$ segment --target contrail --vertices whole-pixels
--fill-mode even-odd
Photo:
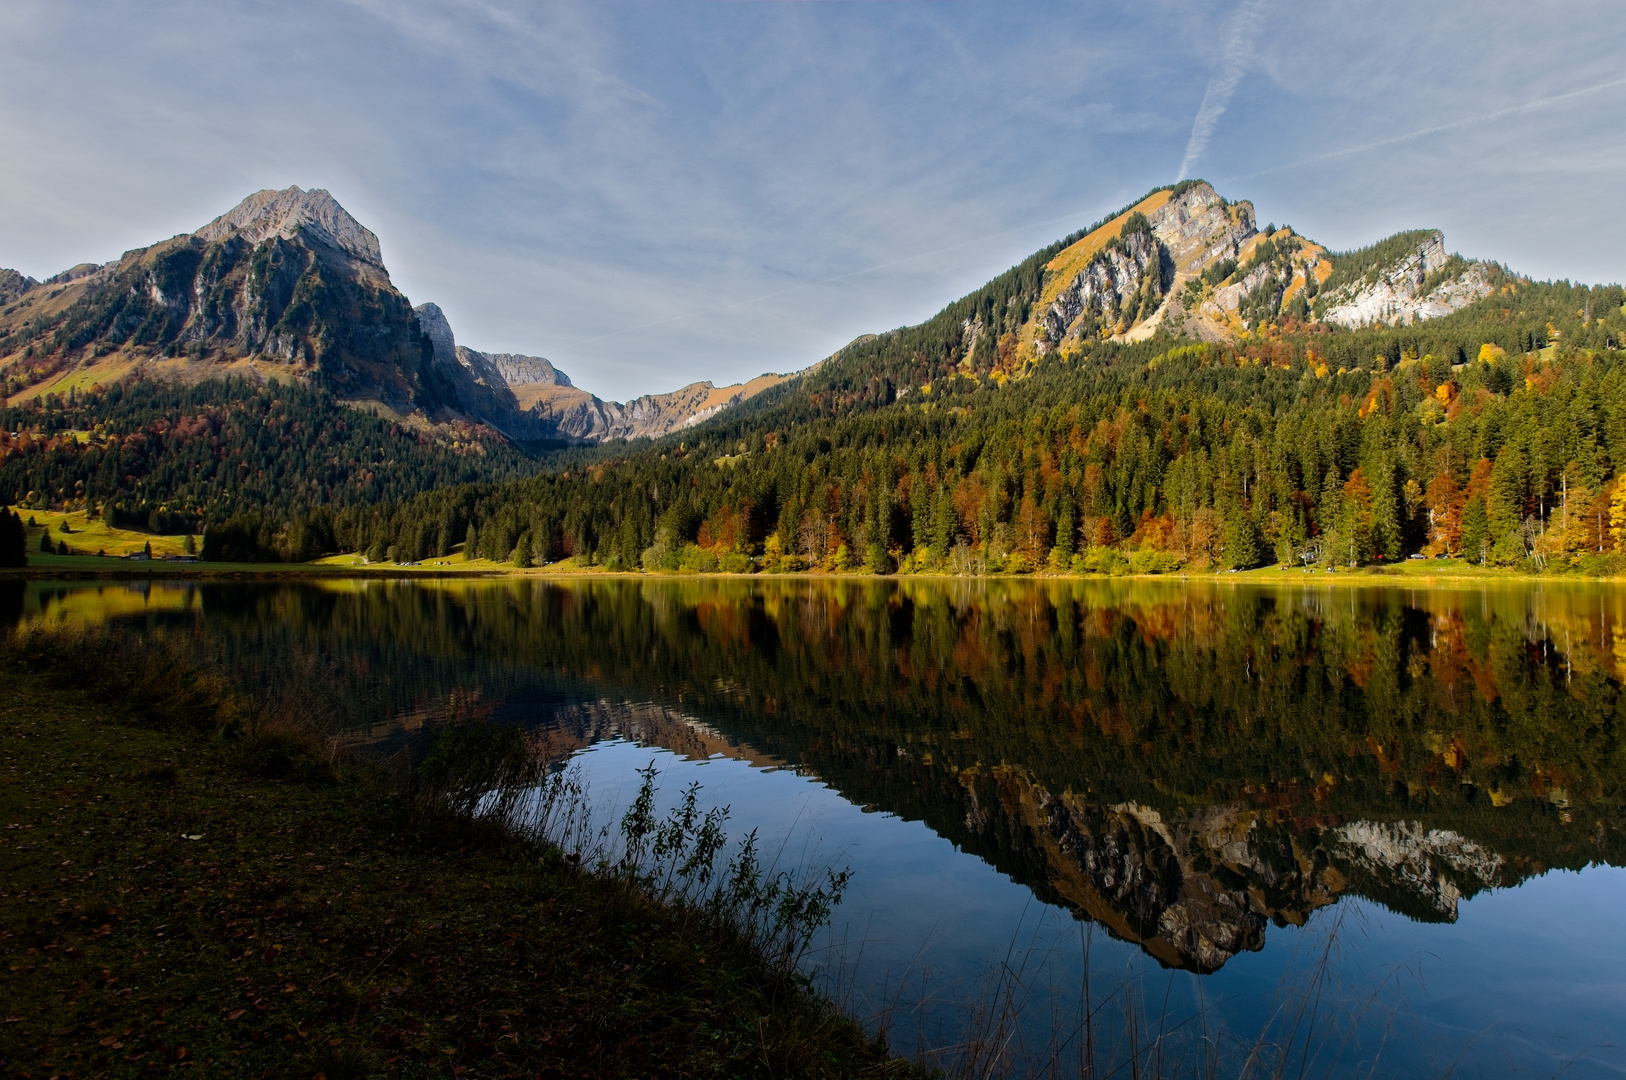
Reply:
[[[1626,77],[1581,89],[1537,99],[1484,114],[1465,118],[1364,144],[1328,152],[1295,162],[1236,177],[1239,181],[1278,173],[1421,138],[1537,109],[1626,84]]]
[[[1249,51],[1243,39],[1256,17],[1260,2],[1249,0],[1239,8],[1232,25],[1222,62],[1225,66],[1211,80],[1193,129],[1179,179],[1185,179],[1189,168],[1200,155],[1216,121],[1223,112],[1240,76]],[[624,328],[577,341],[587,345],[640,330],[750,305],[805,288],[834,283],[1054,223],[1078,221],[1083,215],[1075,213],[981,236],[932,251],[922,252],[827,278],[798,282],[767,293]],[[1626,77],[1547,97],[1356,146],[1325,153],[1307,159],[1232,178],[1239,181],[1269,175],[1436,134],[1552,105],[1626,84]]]
[[[1252,53],[1252,36],[1263,4],[1261,0],[1244,0],[1233,15],[1220,54],[1217,68],[1210,79],[1192,127],[1176,181],[1186,179],[1202,154],[1219,119],[1225,111],[1233,94],[1245,71],[1245,66]]]

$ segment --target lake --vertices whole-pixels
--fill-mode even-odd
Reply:
[[[1216,1054],[1226,1076],[1258,1048],[1292,1048],[1287,1076],[1626,1075],[1626,765],[1619,708],[1626,667],[1626,588],[1510,585],[1491,588],[1261,587],[1217,582],[688,579],[528,579],[271,583],[6,583],[0,613],[9,623],[95,623],[190,643],[256,696],[319,699],[357,744],[378,755],[409,753],[436,724],[477,720],[525,726],[539,750],[582,779],[601,822],[613,824],[651,762],[668,803],[692,780],[786,867],[851,867],[852,885],[812,957],[823,989],[886,1030],[895,1048],[941,1062],[987,1061],[990,1075],[1076,1071],[1079,1057],[1195,1062]]]

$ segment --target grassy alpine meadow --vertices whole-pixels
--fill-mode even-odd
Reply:
[[[0,650],[0,1074],[24,1078],[130,1076],[189,1071],[208,1076],[402,1077],[907,1075],[913,1071],[742,936],[653,897],[632,878],[585,871],[547,846],[418,794],[380,766],[349,759],[311,727],[244,699],[162,641],[131,641],[88,631],[17,633]]]

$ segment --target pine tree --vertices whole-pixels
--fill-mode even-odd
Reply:
[[[1052,562],[1058,569],[1064,569],[1068,566],[1075,551],[1076,530],[1072,500],[1063,498],[1057,510],[1055,524],[1055,541],[1052,551]]]
[[[1462,540],[1461,553],[1462,557],[1471,561],[1482,558],[1489,541],[1489,520],[1483,500],[1476,496],[1468,501],[1462,513]]]
[[[945,558],[953,544],[957,529],[957,522],[953,503],[946,488],[939,486],[933,500],[932,537],[931,542],[933,556],[940,560]]]
[[[932,510],[930,492],[923,473],[918,473],[912,478],[910,493],[911,537],[915,550],[930,547],[932,539]]]
[[[9,567],[24,567],[28,564],[26,530],[19,515],[8,509],[0,512],[0,566]]]
[[[1399,501],[1397,497],[1394,463],[1386,452],[1375,459],[1369,480],[1371,488],[1371,520],[1372,542],[1376,553],[1392,561],[1400,556],[1402,547],[1402,526]]]

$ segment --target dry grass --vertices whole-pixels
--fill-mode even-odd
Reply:
[[[1149,216],[1169,201],[1172,193],[1166,189],[1152,194],[1122,214],[1093,231],[1058,254],[1046,266],[1046,280],[1038,302],[1032,309],[1036,312],[1045,311],[1067,285],[1112,238],[1118,235],[1129,216],[1137,212]]]
[[[405,792],[381,769],[356,762],[329,733],[338,719],[297,671],[274,698],[248,703],[169,639],[60,631],[19,634],[0,645],[0,815],[10,826],[0,871],[0,1073],[24,1076],[132,1076],[190,1066],[202,1076],[824,1076],[911,1075],[913,1071],[742,939],[692,919],[624,879],[606,880],[494,822],[456,813],[430,794]]]

